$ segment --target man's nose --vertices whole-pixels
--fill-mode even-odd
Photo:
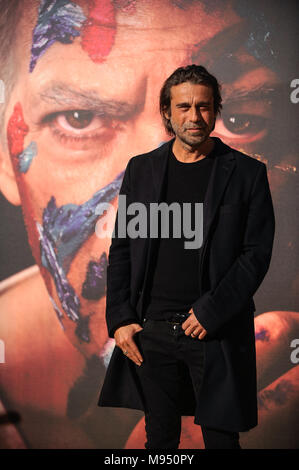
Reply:
[[[189,117],[190,121],[195,122],[201,122],[202,120],[202,116],[200,110],[200,109],[195,106],[194,106],[190,108],[190,115]]]

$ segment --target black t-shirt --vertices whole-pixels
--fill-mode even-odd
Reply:
[[[170,149],[168,159],[168,165],[164,189],[164,201],[168,204],[175,202],[180,205],[181,221],[176,218],[176,228],[179,222],[180,231],[175,235],[180,235],[179,239],[173,236],[173,221],[172,212],[169,210],[169,238],[161,238],[161,222],[159,226],[159,236],[157,253],[153,263],[152,275],[147,290],[145,313],[146,318],[159,320],[166,319],[175,313],[185,313],[189,311],[193,303],[199,296],[199,262],[201,247],[188,249],[184,246],[185,242],[195,240],[190,237],[195,228],[195,220],[198,228],[199,216],[195,219],[195,203],[203,203],[217,150],[217,140],[213,139],[215,144],[213,149],[204,159],[190,163],[185,163],[178,160]],[[186,237],[183,228],[183,219],[185,215],[182,203],[190,203],[191,213],[191,227],[189,223],[189,232]]]

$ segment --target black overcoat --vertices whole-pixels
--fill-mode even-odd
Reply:
[[[192,306],[198,320],[208,332],[203,341],[205,353],[205,364],[202,385],[195,398],[191,382],[184,383],[186,400],[182,401],[180,413],[184,415],[195,416],[194,423],[232,431],[245,431],[257,425],[256,357],[255,353],[254,314],[255,308],[253,296],[260,285],[269,267],[272,251],[275,228],[275,219],[265,164],[226,145],[218,138],[213,137],[220,150],[214,161],[203,207],[203,242],[201,251],[199,276],[200,296]],[[118,213],[108,259],[106,317],[109,336],[113,338],[113,329],[125,320],[134,318],[139,324],[143,317],[145,293],[151,270],[151,261],[157,247],[157,238],[117,238]],[[161,202],[163,182],[167,169],[168,154],[174,139],[153,151],[130,158],[126,168],[120,193],[126,195],[127,204],[134,202],[142,202],[147,206],[152,202]],[[144,410],[144,402],[134,363],[124,355],[119,347],[115,347],[110,360],[98,402],[98,406],[121,407]]]

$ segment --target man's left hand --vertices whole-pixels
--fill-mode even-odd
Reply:
[[[182,325],[183,330],[184,330],[186,335],[190,335],[194,338],[202,339],[206,336],[207,332],[197,319],[192,309],[189,312],[189,316]]]

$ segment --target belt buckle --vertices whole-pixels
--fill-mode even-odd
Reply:
[[[184,314],[175,313],[172,318],[174,318],[169,321],[172,324],[181,324],[188,318],[188,314],[182,313]]]

